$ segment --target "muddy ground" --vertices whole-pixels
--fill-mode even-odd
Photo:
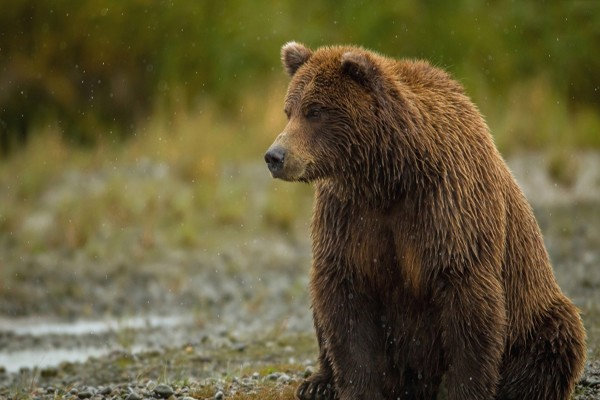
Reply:
[[[161,246],[127,252],[94,252],[60,248],[30,254],[6,237],[1,238],[0,273],[3,281],[0,293],[0,398],[78,398],[137,399],[158,397],[195,399],[220,398],[291,399],[294,388],[315,366],[316,349],[306,290],[310,257],[307,224],[293,232],[239,227],[210,232],[215,246],[204,248],[176,248]],[[575,399],[600,399],[600,154],[583,154],[578,162],[577,178],[567,187],[556,184],[548,177],[545,159],[537,155],[520,156],[510,161],[510,165],[534,207],[561,287],[580,307],[588,334],[588,363],[585,374],[576,391]],[[266,190],[268,176],[261,166],[251,166],[239,175],[224,179],[254,179],[256,193]]]

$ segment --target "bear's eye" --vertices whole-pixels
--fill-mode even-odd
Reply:
[[[319,107],[311,107],[306,113],[306,118],[313,120],[319,119],[321,117],[322,111]]]
[[[284,112],[288,120],[290,119],[291,114],[290,110],[286,108],[285,110],[284,108]]]

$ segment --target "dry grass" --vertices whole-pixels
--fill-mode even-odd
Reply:
[[[495,97],[490,93],[478,93],[477,98],[482,97],[480,105],[487,117],[488,123],[495,138],[496,143],[501,151],[505,154],[521,150],[548,150],[565,149],[600,148],[600,116],[597,111],[589,108],[573,108],[569,101],[553,90],[548,80],[541,76],[511,87],[506,97]]]
[[[267,387],[262,388],[255,393],[251,394],[239,393],[231,397],[232,400],[291,400],[295,399],[294,392],[295,394],[295,387],[290,386],[278,387]]]
[[[265,229],[292,231],[300,224],[298,216],[308,217],[311,199],[311,188],[306,185],[295,185],[272,181],[262,163],[262,154],[285,124],[281,104],[284,86],[278,82],[248,97],[239,110],[219,111],[211,104],[201,104],[195,112],[176,110],[169,113],[159,112],[139,128],[135,137],[121,144],[103,143],[93,149],[77,148],[66,144],[55,127],[47,127],[34,136],[24,149],[0,163],[0,186],[9,188],[0,192],[0,232],[7,233],[7,242],[33,252],[56,248],[71,250],[82,248],[96,252],[99,257],[112,249],[108,242],[123,243],[129,248],[147,249],[162,245],[179,247],[202,246],[211,241],[215,228],[235,231]],[[248,163],[254,165],[254,177],[246,171]],[[262,177],[260,184],[254,180],[255,176]]]
[[[193,112],[182,109],[157,111],[151,119],[140,125],[135,136],[123,143],[104,142],[92,149],[76,148],[63,141],[56,126],[48,126],[35,133],[26,147],[0,163],[0,187],[8,189],[0,191],[0,230],[5,242],[34,252],[55,248],[75,249],[84,248],[101,256],[112,249],[107,241],[126,243],[128,248],[148,249],[163,245],[180,247],[203,246],[210,242],[214,231],[249,232],[262,229],[284,232],[305,231],[310,209],[312,190],[310,186],[271,181],[262,165],[263,152],[285,125],[282,103],[286,82],[277,81],[247,95],[239,109],[221,109],[209,103],[200,104]],[[600,117],[596,111],[584,109],[573,110],[553,91],[547,80],[538,78],[511,88],[506,98],[495,98],[485,91],[485,84],[477,84],[473,96],[485,113],[498,146],[504,154],[523,149],[538,149],[552,152],[548,168],[556,182],[569,186],[578,168],[572,153],[579,148],[600,148]],[[257,167],[253,175],[248,172],[248,164]],[[265,180],[255,181],[262,173]],[[150,173],[143,172],[145,166],[151,169]]]

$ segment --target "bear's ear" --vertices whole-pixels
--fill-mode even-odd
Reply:
[[[282,47],[281,52],[281,57],[282,63],[287,72],[291,76],[293,76],[299,67],[303,65],[311,56],[312,52],[310,49],[299,43],[291,41],[287,43]]]
[[[354,80],[360,84],[367,86],[373,86],[378,73],[378,69],[372,60],[367,55],[351,51],[343,54],[341,58],[342,71],[348,75]]]

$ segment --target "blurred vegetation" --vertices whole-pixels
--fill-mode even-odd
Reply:
[[[263,152],[285,124],[282,105],[287,79],[279,64],[279,47],[289,40],[301,41],[312,47],[335,43],[356,43],[394,57],[421,57],[451,71],[464,85],[486,117],[502,153],[531,149],[551,152],[548,171],[556,181],[568,187],[576,177],[578,165],[573,154],[582,149],[600,147],[600,59],[596,52],[600,37],[600,2],[483,2],[464,0],[449,3],[424,1],[339,2],[203,1],[15,0],[4,5],[0,17],[0,188],[0,245],[24,247],[27,251],[42,252],[50,248],[83,249],[98,257],[124,248],[140,253],[161,246],[206,246],[236,232],[267,228],[277,232],[299,232],[298,237],[305,237],[311,201],[310,187],[271,181],[261,161]],[[248,161],[262,169],[252,172]]]
[[[48,124],[56,126],[70,142],[92,144],[137,134],[138,127],[158,110],[195,110],[207,101],[218,105],[226,117],[241,120],[240,105],[245,94],[281,78],[278,56],[280,45],[289,40],[300,40],[313,47],[334,43],[356,43],[395,57],[421,57],[452,71],[495,123],[500,112],[513,112],[518,120],[499,121],[500,146],[521,145],[539,148],[545,141],[560,142],[565,135],[577,137],[569,142],[577,146],[600,146],[598,108],[600,104],[600,60],[596,53],[600,39],[600,3],[591,1],[553,2],[482,2],[467,0],[448,2],[386,0],[374,4],[362,1],[335,2],[211,1],[165,1],[133,0],[118,2],[107,0],[15,0],[4,4],[0,19],[0,148],[4,154]]]

